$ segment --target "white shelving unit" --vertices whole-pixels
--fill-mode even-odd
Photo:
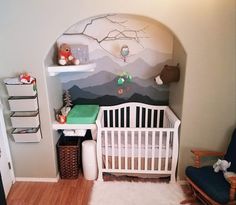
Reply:
[[[75,129],[90,129],[92,130],[97,129],[96,124],[61,124],[56,121],[53,121],[52,126],[53,129],[55,130],[64,129],[62,130]]]
[[[97,128],[96,124],[61,124],[56,121],[54,121],[53,120],[52,125],[53,130],[86,130],[90,129],[91,131],[92,137],[95,141],[97,138]]]
[[[13,129],[12,133],[11,133],[13,137],[15,142],[25,143],[30,142],[40,142],[42,137],[41,135],[39,109],[37,92],[35,83],[27,84],[19,84],[21,83],[12,84],[11,85],[12,81],[18,81],[18,78],[10,78],[4,80],[10,98],[8,99],[10,110],[12,113],[10,117]]]
[[[78,72],[93,72],[95,67],[96,67],[96,64],[94,63],[90,63],[88,64],[74,65],[64,66],[60,66],[56,65],[48,66],[48,70],[49,76],[55,76],[61,73]]]

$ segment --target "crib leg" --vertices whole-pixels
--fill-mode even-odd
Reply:
[[[176,181],[175,174],[171,174],[170,181],[169,183],[176,183]]]
[[[103,175],[102,171],[98,171],[98,176],[97,181],[105,181],[103,179]]]

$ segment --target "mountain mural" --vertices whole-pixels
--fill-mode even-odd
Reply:
[[[130,98],[132,95],[136,93],[148,96],[149,97],[152,99],[157,100],[167,100],[168,98],[168,91],[159,91],[156,89],[150,86],[148,87],[143,87],[139,85],[134,82],[127,83],[127,84],[123,86],[119,86],[117,83],[117,79],[115,79],[111,81],[102,85],[91,87],[83,88],[83,90],[91,93],[96,94],[100,96],[106,95],[115,96],[126,99]],[[120,89],[123,89],[123,94],[120,94],[118,93]]]
[[[93,61],[97,61],[95,60],[100,59],[107,56],[121,67],[123,67],[134,62],[135,60],[139,58],[141,59],[147,64],[152,67],[160,63],[172,58],[172,54],[171,53],[167,53],[159,52],[159,51],[148,48],[146,48],[141,51],[142,52],[134,53],[132,54],[127,57],[127,61],[128,62],[124,63],[120,56],[115,57],[111,55],[108,56],[108,53],[105,51],[101,49],[97,49],[89,53],[90,59]]]
[[[89,86],[87,79],[90,76],[99,73],[103,71],[111,73],[118,75],[124,71],[127,72],[134,77],[137,77],[141,79],[148,79],[157,75],[161,70],[165,64],[171,64],[171,58],[170,54],[166,54],[150,50],[151,49],[146,49],[140,54],[135,55],[135,59],[129,62],[124,62],[120,59],[108,56],[106,52],[97,49],[96,51],[92,52],[92,59],[90,55],[91,62],[93,62],[96,64],[95,71],[91,73],[82,73],[64,74],[59,76],[62,83],[68,83],[69,81],[80,80],[80,86],[81,88]],[[97,85],[107,82],[111,80],[109,77],[110,76],[102,75],[97,80],[93,82],[89,82],[90,86]],[[147,63],[150,58],[154,58],[155,55],[158,60],[154,59],[152,63]],[[98,56],[95,58],[97,52]]]
[[[169,98],[169,86],[160,86],[155,83],[154,79],[160,72],[165,64],[172,64],[173,52],[173,45],[174,37],[166,28],[147,18],[137,18],[137,16],[118,14],[106,14],[99,16],[90,18],[77,23],[68,29],[62,36],[57,39],[57,44],[67,43],[71,45],[75,44],[80,44],[88,46],[89,52],[89,61],[96,65],[93,72],[82,72],[64,73],[58,75],[64,90],[69,90],[73,103],[87,104],[95,103],[101,105],[112,105],[130,101],[147,103],[157,105],[167,105]],[[128,54],[123,56],[121,50],[125,44],[128,49]]]
[[[126,99],[130,98],[133,94],[137,93],[148,96],[152,99],[157,100],[162,100],[166,101],[168,98],[169,91],[167,86],[159,86],[154,82],[154,78],[152,78],[145,80],[137,78],[133,78],[130,82],[123,85],[118,85],[117,81],[119,77],[109,72],[101,71],[101,72],[87,78],[86,79],[87,82],[84,80],[71,81],[63,84],[63,90],[69,90],[71,94],[73,99],[75,99],[80,96],[84,98],[92,99],[101,96],[106,95],[115,96]],[[105,76],[109,79],[112,79],[108,82],[102,80],[103,76]],[[122,95],[117,92],[122,88],[125,92],[122,93]],[[88,84],[91,86],[83,87]],[[102,85],[101,82],[105,82]],[[91,85],[96,84],[93,86]],[[94,83],[97,82],[99,83]]]
[[[110,106],[119,104],[127,102],[139,102],[148,104],[153,105],[168,105],[168,101],[162,101],[158,100],[158,101],[153,100],[147,96],[138,94],[134,94],[128,99],[127,100],[114,96],[107,95],[99,97],[95,99],[88,99],[82,98],[80,97],[72,101],[74,102],[71,103],[76,104],[97,104],[101,106]]]
[[[90,77],[89,77],[88,81],[93,82],[93,77],[98,79],[101,74],[109,75],[113,79],[109,82],[100,85],[94,86],[89,86],[84,88],[80,88],[79,81],[70,82],[71,88],[68,84],[62,88],[69,90],[72,100],[74,104],[80,103],[81,104],[86,104],[93,103],[101,105],[111,105],[118,104],[124,102],[141,102],[156,105],[168,105],[168,100],[169,92],[167,88],[157,89],[154,87],[155,83],[153,79],[149,86],[143,87],[141,82],[145,80],[135,78],[130,82],[123,85],[118,85],[117,81],[118,77],[108,72],[103,71]],[[122,89],[122,93],[119,93],[120,89]],[[139,84],[135,82],[139,82]]]
[[[82,89],[84,88],[102,85],[118,78],[118,74],[116,75],[110,72],[104,71],[102,71],[95,74],[91,75],[86,78],[81,79],[71,80],[65,83],[64,81],[63,86],[63,88],[68,90],[69,89],[75,85],[76,85]],[[157,76],[155,75],[147,79],[142,79],[137,77],[133,77],[132,82],[134,82],[139,85],[143,87],[147,87],[151,86],[156,89],[159,90],[168,90],[168,86],[164,85],[157,85],[154,79]]]
[[[79,86],[74,85],[74,86],[69,89],[68,89],[71,96],[72,101],[73,101],[79,98],[91,99],[95,99],[99,97],[99,95],[94,94],[83,90],[78,87]]]

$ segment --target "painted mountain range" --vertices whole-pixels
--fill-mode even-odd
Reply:
[[[168,104],[168,98],[169,92],[167,87],[161,86],[157,86],[153,78],[148,79],[149,83],[145,80],[137,78],[133,78],[132,81],[123,85],[118,85],[117,81],[118,77],[111,73],[103,71],[100,72],[85,79],[89,82],[96,82],[96,80],[101,80],[100,76],[107,76],[107,78],[111,80],[102,84],[91,86],[81,88],[80,86],[81,80],[73,81],[63,84],[63,89],[69,90],[73,101],[80,101],[80,103],[88,102],[94,101],[93,102],[98,104],[98,100],[102,105],[104,102],[108,102],[108,104],[116,104],[119,102],[125,102],[134,100],[140,102],[144,102],[152,104]],[[142,86],[143,82],[146,81],[146,86]],[[118,92],[122,89],[122,93]]]
[[[157,75],[161,70],[165,64],[171,64],[171,55],[151,50],[152,49],[146,49],[142,52],[136,55],[135,54],[135,59],[130,59],[128,58],[126,63],[121,60],[123,59],[119,59],[109,56],[108,56],[106,52],[101,50],[102,49],[98,49],[90,53],[90,60],[96,64],[94,72],[90,73],[82,73],[64,74],[60,76],[61,83],[66,83],[70,81],[80,80],[80,88],[96,85],[107,82],[111,80],[108,76],[102,75],[98,76],[98,80],[91,82],[87,82],[87,77],[93,75],[102,71],[104,71],[118,75],[124,71],[127,72],[134,77],[137,77],[141,79],[148,79]],[[151,63],[147,63],[152,60],[149,58],[153,58]],[[129,58],[134,58],[133,56]]]
[[[147,54],[143,53],[144,56],[137,58],[131,62],[124,63],[118,63],[112,58],[104,54],[104,51],[98,50],[92,53],[91,57],[96,64],[95,71],[91,73],[82,73],[64,74],[60,77],[64,90],[69,90],[73,101],[79,103],[97,103],[101,105],[105,103],[110,105],[129,101],[144,102],[157,105],[164,104],[168,104],[169,91],[168,86],[158,86],[154,81],[154,79],[161,70],[165,64],[170,62],[169,55],[156,52],[149,49],[144,49],[147,50]],[[118,85],[119,76],[124,72],[128,73],[132,78],[131,82],[122,85]],[[156,54],[159,59],[159,63],[152,66],[147,63],[148,58],[148,54],[152,56]],[[95,59],[96,56],[100,58]],[[145,60],[145,55],[147,59]]]
[[[95,94],[87,92],[82,90],[78,87],[77,86],[73,86],[70,90],[69,88],[70,95],[71,93],[73,97],[72,102],[74,104],[97,104],[101,106],[107,106],[116,105],[121,103],[130,102],[140,102],[153,105],[168,105],[168,99],[164,100],[154,100],[149,97],[145,95],[138,94],[136,93],[126,99],[117,96],[111,95],[107,95],[99,96]]]

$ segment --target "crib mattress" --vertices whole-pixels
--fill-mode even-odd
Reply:
[[[119,133],[120,137],[121,156],[125,156],[126,151],[127,152],[127,156],[131,157],[133,152],[134,154],[135,157],[141,156],[145,156],[145,151],[147,147],[147,155],[148,157],[152,157],[153,150],[154,148],[154,157],[171,157],[172,155],[172,144],[170,139],[168,143],[167,141],[167,137],[164,135],[162,136],[162,140],[159,140],[158,132],[154,135],[155,139],[153,144],[152,134],[150,133],[146,136],[141,133],[140,138],[140,142],[139,139],[138,132],[134,132],[134,142],[132,142],[131,133],[131,132],[126,133],[127,135],[127,139],[125,143],[125,134],[121,132]],[[114,149],[113,153],[114,157],[119,155],[119,140],[118,133],[113,131],[113,135],[114,139],[112,143],[112,132],[108,132],[106,135],[107,135],[107,143],[105,140],[105,136],[104,132],[102,132],[102,153],[106,154],[105,152],[105,148],[107,145],[108,155],[111,156],[112,154],[112,149]],[[161,146],[159,145],[161,142]],[[127,149],[124,148],[127,147]],[[161,148],[160,150],[158,149]],[[132,150],[133,147],[133,151]]]
[[[140,157],[138,156],[144,157],[146,156],[145,147],[141,147],[141,149],[137,148],[139,147],[129,148],[125,149],[125,147],[126,146],[122,145],[119,154],[119,150],[118,147],[114,147],[112,150],[112,147],[108,146],[107,148],[107,152],[106,154],[106,150],[104,146],[102,148],[102,154],[110,156],[117,156],[126,157],[124,156],[130,157],[134,156],[135,157]],[[160,157],[163,158],[167,158],[165,157],[171,158],[172,154],[172,149],[170,146],[169,150],[163,148],[162,147],[161,152],[158,147],[155,147],[154,150],[154,157],[156,158]],[[147,156],[148,158],[152,158],[153,154],[152,148],[148,148],[147,151]],[[168,154],[167,152],[168,150]]]

